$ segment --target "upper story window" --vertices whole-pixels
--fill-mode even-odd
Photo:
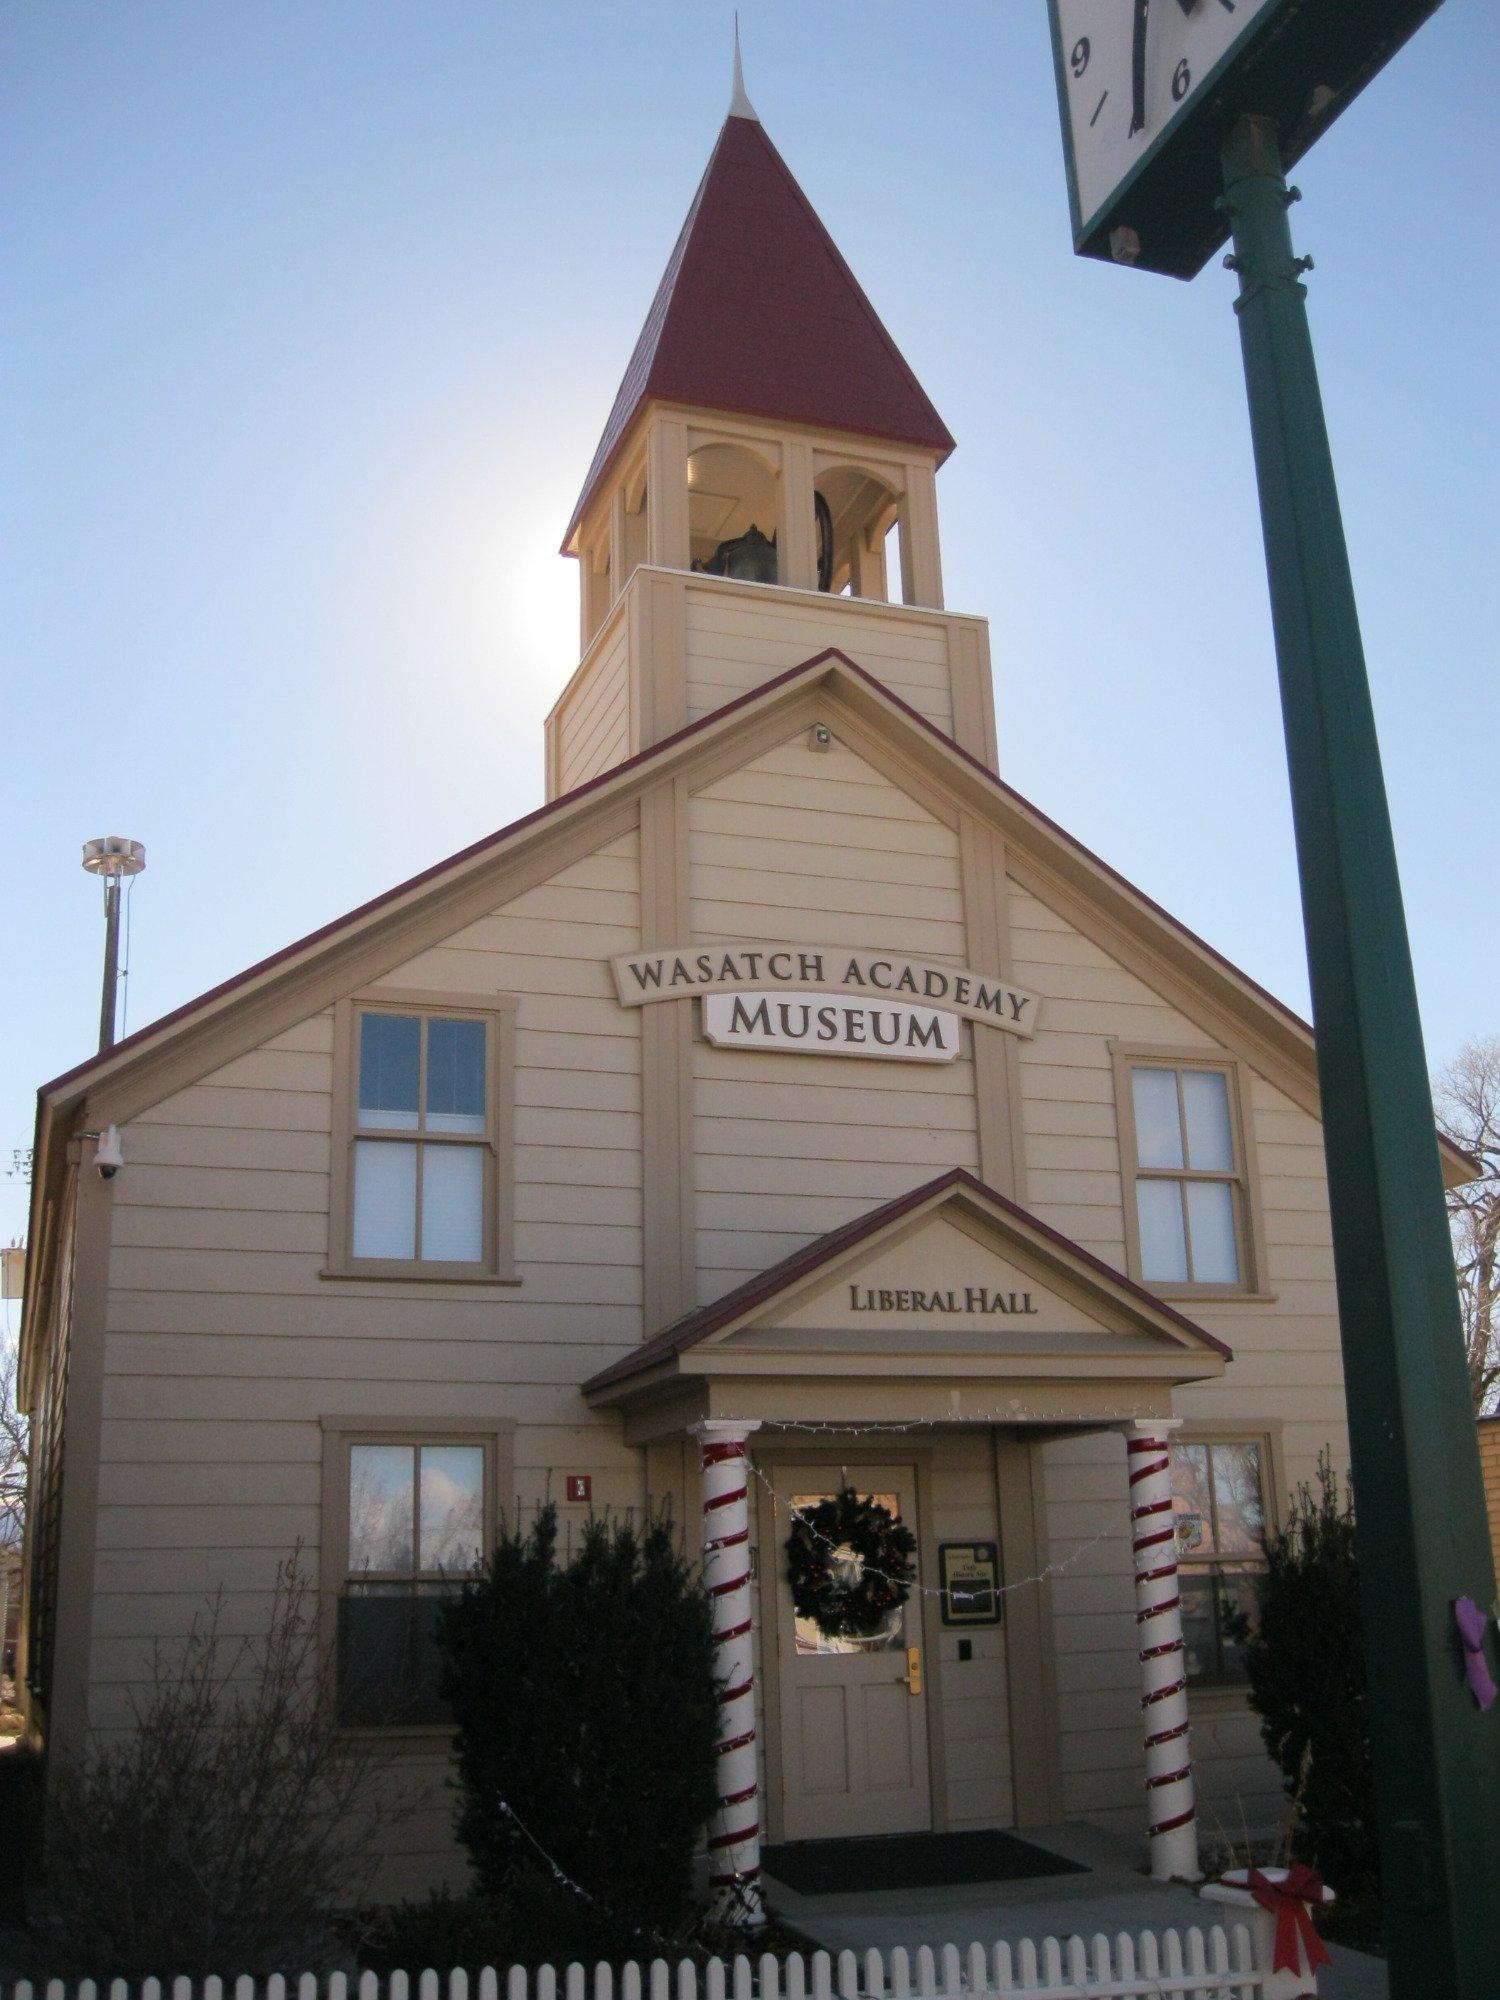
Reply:
[[[510,1125],[513,1004],[475,1006],[431,996],[375,995],[348,1004],[341,1016],[337,1056],[345,1102],[336,1166],[331,1268],[346,1275],[494,1278],[510,1276]]]
[[[1123,1166],[1127,1189],[1127,1240],[1131,1274],[1152,1288],[1210,1294],[1243,1292],[1256,1289],[1255,1203],[1237,1064],[1196,1058],[1175,1058],[1141,1050],[1116,1051]]]

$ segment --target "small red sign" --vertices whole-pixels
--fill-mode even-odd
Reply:
[[[590,1475],[567,1475],[566,1480],[566,1495],[568,1503],[588,1503],[591,1499],[592,1480]]]

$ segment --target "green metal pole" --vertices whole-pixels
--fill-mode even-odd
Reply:
[[[1364,658],[1300,274],[1288,223],[1288,192],[1273,121],[1253,116],[1239,121],[1224,151],[1225,195],[1241,288],[1237,299],[1280,679],[1315,1023],[1349,1420],[1392,2000],[1494,2000],[1500,1993],[1500,1702],[1482,1715],[1466,1686],[1451,1605],[1462,1594],[1492,1606],[1495,1580],[1416,994]]]

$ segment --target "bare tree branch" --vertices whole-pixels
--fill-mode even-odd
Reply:
[[[1500,1036],[1469,1043],[1434,1081],[1434,1098],[1440,1129],[1480,1163],[1476,1180],[1448,1191],[1447,1202],[1464,1324],[1467,1359],[1476,1412],[1487,1413],[1500,1404]]]
[[[0,1345],[0,1547],[19,1546],[24,1536],[28,1454],[28,1423],[18,1408],[16,1398],[17,1354],[14,1345]]]

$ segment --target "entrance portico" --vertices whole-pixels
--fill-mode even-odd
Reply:
[[[1039,1826],[1062,1818],[1050,1581],[1055,1570],[1041,1451],[1047,1441],[1086,1431],[1126,1433],[1131,1498],[1107,1533],[1131,1533],[1153,1873],[1192,1874],[1196,1848],[1165,1439],[1176,1385],[1220,1376],[1228,1350],[1183,1316],[966,1173],[956,1170],[836,1231],[661,1333],[585,1385],[591,1404],[621,1411],[627,1441],[645,1446],[690,1433],[702,1443],[704,1530],[730,1697],[723,1735],[736,1780],[710,1838],[722,1890],[738,1895],[758,1871],[758,1842],[985,1824]],[[874,1645],[831,1645],[794,1612],[781,1553],[792,1520],[847,1483],[898,1512],[917,1537],[916,1576],[904,1611]],[[998,1545],[1001,1615],[971,1631],[945,1622],[940,1550],[963,1542]]]

